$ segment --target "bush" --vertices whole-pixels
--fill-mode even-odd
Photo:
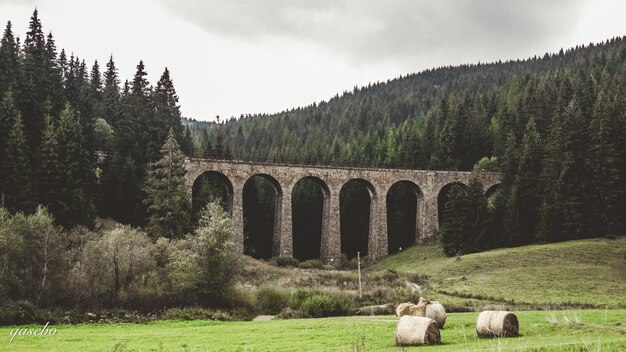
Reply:
[[[212,310],[200,307],[192,306],[191,307],[177,308],[171,308],[166,310],[163,314],[162,318],[165,319],[192,320],[207,320],[230,321],[234,320],[232,315],[230,313],[219,310]]]
[[[280,256],[278,257],[273,257],[270,259],[270,263],[279,267],[297,267],[300,263],[298,259],[292,257]]]
[[[297,290],[296,292],[292,293],[289,305],[291,309],[298,310],[307,316],[314,317],[322,317],[348,315],[351,309],[351,298],[345,294],[340,292],[330,292],[318,290]]]
[[[201,213],[201,218],[194,234],[176,243],[176,248],[170,253],[168,277],[177,296],[197,301],[210,306],[220,306],[226,304],[232,298],[236,278],[241,271],[242,267],[241,256],[236,252],[233,240],[234,235],[232,220],[218,202],[209,202]]]
[[[347,315],[350,311],[350,305],[348,301],[343,299],[338,299],[338,297],[334,297],[326,293],[319,293],[309,297],[302,302],[301,311],[314,318]]]
[[[288,307],[287,307],[280,311],[282,312],[274,317],[277,319],[299,319],[308,318],[309,316],[305,313],[300,310],[295,310]]]
[[[277,314],[281,312],[286,306],[287,308],[290,298],[290,294],[288,292],[268,286],[264,286],[259,289],[256,294],[257,306],[259,312],[265,314]]]
[[[324,264],[318,259],[312,259],[301,262],[298,266],[299,268],[304,269],[322,269],[324,268]]]
[[[370,273],[366,276],[369,281],[391,283],[399,279],[399,275],[397,271],[392,269],[384,269],[386,270]]]

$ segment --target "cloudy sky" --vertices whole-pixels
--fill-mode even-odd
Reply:
[[[52,31],[60,48],[73,52],[90,64],[96,59],[103,63],[112,53],[123,79],[131,78],[140,59],[144,60],[151,82],[155,83],[166,66],[170,70],[180,99],[183,115],[204,120],[250,113],[271,113],[324,100],[344,90],[437,66],[525,58],[585,43],[601,41],[614,36],[626,35],[626,0],[532,0],[518,1],[484,0],[231,0],[0,0],[0,22],[12,21],[16,33],[23,37],[33,10],[37,6],[46,32]]]

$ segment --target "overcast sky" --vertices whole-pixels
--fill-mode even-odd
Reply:
[[[112,53],[122,79],[131,78],[140,59],[144,60],[150,81],[155,84],[165,67],[169,68],[180,99],[183,115],[204,120],[250,113],[270,113],[325,100],[344,90],[438,66],[524,58],[585,43],[602,41],[611,37],[626,35],[626,0],[531,0],[521,1],[485,0],[432,0],[428,1],[390,0],[45,0],[0,0],[0,22],[12,21],[15,33],[23,39],[32,10],[37,6],[45,32],[52,31],[58,48],[75,53],[91,65],[96,58],[102,65]]]

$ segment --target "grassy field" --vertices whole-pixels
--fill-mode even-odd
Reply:
[[[396,351],[394,336],[396,318],[391,316],[364,316],[353,317],[245,322],[185,321],[162,321],[146,324],[101,324],[59,325],[57,335],[47,337],[17,336],[13,342],[9,342],[12,327],[0,327],[0,350],[5,351],[183,351],[346,351]],[[517,313],[520,323],[520,337],[505,339],[477,339],[474,330],[477,313],[454,313],[449,315],[442,337],[442,345],[414,348],[421,351],[626,351],[626,310],[584,310],[580,311],[529,311]]]
[[[482,302],[487,301],[508,304],[525,304],[550,307],[567,305],[580,306],[590,305],[599,308],[626,308],[626,236],[614,240],[604,239],[592,239],[542,245],[534,245],[516,248],[500,249],[457,257],[446,257],[438,246],[430,245],[420,245],[409,248],[404,252],[384,259],[373,266],[373,270],[388,269],[429,275],[430,296],[455,304],[468,304],[468,299]]]

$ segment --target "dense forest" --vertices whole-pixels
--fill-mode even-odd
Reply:
[[[52,33],[45,35],[35,9],[23,44],[13,32],[11,22],[6,25],[0,47],[0,185],[3,205],[10,211],[32,213],[39,203],[45,205],[60,224],[69,229],[78,224],[93,227],[96,215],[109,216],[125,223],[144,225],[146,215],[144,184],[148,163],[157,160],[168,131],[172,129],[184,152],[191,153],[191,137],[182,126],[178,99],[167,67],[154,88],[145,78],[147,73],[143,62],[139,62],[136,73],[131,81],[121,83],[115,63],[111,55],[103,70],[96,60],[89,70],[85,61],[62,50],[58,53]]]

